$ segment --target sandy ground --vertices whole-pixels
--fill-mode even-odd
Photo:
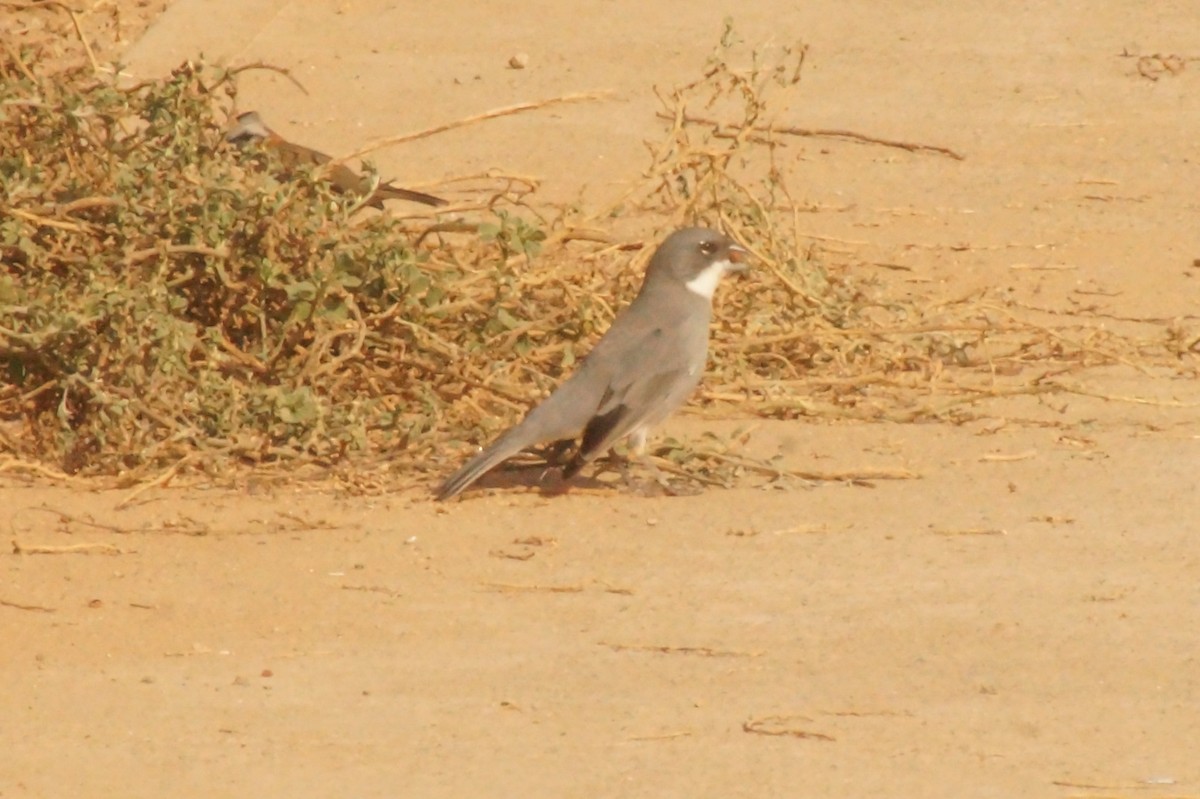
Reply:
[[[920,480],[713,491],[689,498],[644,498],[593,490],[552,498],[516,491],[479,493],[442,507],[427,501],[427,485],[378,499],[349,498],[322,486],[297,485],[250,491],[157,490],[118,510],[123,494],[0,482],[0,506],[19,547],[84,547],[75,554],[13,554],[0,561],[0,797],[469,796],[1200,797],[1200,391],[1194,378],[1152,379],[1114,370],[1089,377],[1095,393],[1155,400],[1052,399],[1055,427],[1023,423],[1019,414],[967,427],[806,422],[759,424],[748,448],[786,453],[788,465],[821,469],[911,468]],[[770,1],[737,11],[738,30],[749,42],[803,40],[813,48],[796,107],[777,109],[782,121],[952,147],[965,161],[834,140],[796,139],[786,152],[796,195],[819,208],[806,227],[832,244],[825,256],[907,266],[888,274],[923,295],[952,297],[989,284],[1040,307],[1196,323],[1200,297],[1200,137],[1200,7],[1193,2],[905,3]],[[616,99],[495,121],[378,154],[380,169],[415,186],[494,165],[543,177],[549,197],[607,197],[640,168],[656,105],[650,89],[695,77],[728,9],[712,2],[471,3],[176,2],[125,55],[133,74],[153,75],[194,54],[291,66],[311,93],[306,97],[269,72],[248,74],[240,100],[298,139],[334,151],[511,103],[594,89],[613,89]],[[670,431],[728,430],[734,423],[680,416]],[[157,8],[125,3],[127,25]],[[529,54],[526,70],[507,68],[515,52]]]

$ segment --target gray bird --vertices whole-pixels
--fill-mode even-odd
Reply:
[[[324,165],[333,160],[329,155],[287,140],[266,125],[257,112],[251,111],[240,114],[226,136],[226,141],[240,146],[250,141],[261,141],[279,152],[281,161],[286,168],[293,169],[298,166]],[[328,168],[328,181],[339,191],[361,195],[371,192],[367,205],[382,210],[384,199],[402,199],[434,206],[447,205],[447,200],[432,195],[395,186],[390,182],[378,184],[372,192],[371,180],[342,163],[338,163]]]
[[[642,452],[649,429],[664,420],[688,399],[700,381],[706,360],[712,295],[725,272],[745,270],[746,249],[721,233],[702,228],[686,228],[671,234],[652,256],[641,289],[634,301],[615,318],[610,328],[590,352],[577,371],[521,421],[447,479],[434,493],[437,501],[452,498],[503,461],[532,446],[582,437],[576,453],[563,469],[563,479],[570,479],[584,466],[626,437],[637,454]]]

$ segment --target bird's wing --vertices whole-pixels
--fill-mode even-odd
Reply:
[[[598,412],[585,427],[576,460],[581,465],[600,455],[648,421],[659,418],[664,404],[669,405],[671,409],[685,398],[698,381],[699,373],[682,367],[645,374],[626,384],[621,391],[613,391],[605,399]]]
[[[623,341],[622,346],[595,353],[601,356],[602,367],[610,379],[585,428],[573,471],[603,453],[639,427],[659,421],[685,400],[699,382],[702,362],[696,363],[690,349],[668,335],[668,320],[648,318],[646,322]]]

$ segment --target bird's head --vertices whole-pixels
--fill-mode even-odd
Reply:
[[[670,281],[684,285],[691,292],[710,301],[722,277],[729,272],[740,272],[747,268],[748,250],[728,236],[710,229],[694,227],[679,230],[671,234],[660,246],[653,256],[647,269],[646,282]]]
[[[265,124],[257,112],[251,111],[240,114],[226,136],[226,141],[240,146],[257,139],[268,139],[271,135],[271,131]]]

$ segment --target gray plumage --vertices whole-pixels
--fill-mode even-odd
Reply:
[[[623,438],[629,437],[639,450],[649,429],[665,419],[689,398],[701,379],[706,360],[712,295],[721,276],[728,271],[741,271],[747,250],[720,233],[701,228],[687,228],[671,234],[652,256],[639,295],[617,317],[574,374],[515,426],[458,470],[435,491],[436,500],[452,498],[503,461],[532,446],[582,437],[577,453],[562,471],[566,480]]]

